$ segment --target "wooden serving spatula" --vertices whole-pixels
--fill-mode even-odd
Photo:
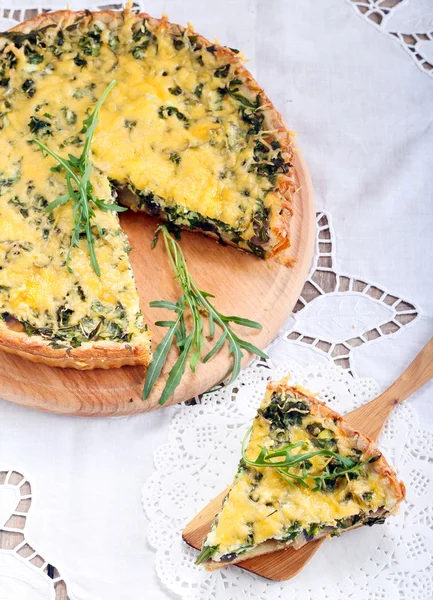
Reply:
[[[381,431],[393,408],[412,394],[433,377],[433,337],[409,366],[387,390],[375,399],[355,410],[345,415],[345,419],[356,429],[360,430],[375,442],[379,436]],[[325,538],[308,543],[298,550],[290,548],[246,560],[236,565],[269,579],[280,581],[290,579],[300,572],[304,566],[318,550]],[[226,489],[201,511],[185,528],[182,535],[184,541],[196,549],[200,549],[214,519],[221,507],[222,501],[227,491]]]

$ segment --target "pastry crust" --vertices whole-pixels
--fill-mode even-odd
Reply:
[[[375,443],[367,436],[351,427],[343,417],[315,397],[312,393],[301,386],[289,386],[287,379],[277,382],[270,382],[267,387],[267,393],[280,392],[289,392],[297,398],[308,404],[310,409],[310,414],[321,418],[332,419],[342,435],[354,441],[353,447],[362,452],[363,460],[376,456],[379,452]],[[395,502],[391,510],[381,508],[372,514],[372,517],[378,517],[383,513],[394,514],[398,511],[399,505],[405,497],[405,485],[398,480],[396,472],[388,463],[382,453],[380,458],[370,465],[380,477],[387,480],[387,487]],[[210,560],[202,564],[207,570],[212,571],[233,564],[240,563],[251,558],[277,551],[292,546],[297,549],[308,543],[305,539],[297,543],[284,543],[270,539],[244,552],[231,561],[220,562]],[[361,522],[343,530],[343,532],[362,526]],[[330,533],[326,531],[315,537],[316,540],[325,537]],[[231,491],[229,487],[227,494]]]
[[[33,362],[42,363],[53,366],[81,369],[106,368],[120,367],[124,365],[148,365],[151,360],[150,342],[151,336],[150,332],[146,333],[148,344],[142,345],[101,341],[90,342],[73,349],[54,349],[41,336],[29,336],[23,332],[13,330],[4,325],[0,325],[0,349],[24,357]],[[286,258],[281,252],[290,247],[290,222],[292,214],[292,196],[296,192],[292,168],[289,174],[279,174],[277,180],[277,191],[271,194],[271,204],[266,207],[270,209],[269,220],[269,241],[264,247],[266,259],[280,254],[279,261],[288,266],[293,263],[293,258]],[[293,159],[292,137],[285,125],[281,115],[273,106],[269,99],[248,71],[244,67],[242,61],[233,51],[226,47],[216,46],[216,53],[231,64],[235,65],[245,82],[245,86],[252,95],[261,94],[262,103],[266,108],[263,112],[266,129],[275,131],[281,146],[281,153],[286,163]],[[97,12],[64,10],[40,15],[18,25],[10,30],[26,33],[52,25],[67,27],[79,19],[83,23],[98,20],[113,28],[117,27],[130,12],[127,8],[124,12],[105,10]],[[193,30],[169,22],[166,18],[156,19],[145,13],[135,15],[137,21],[146,19],[150,25],[164,27],[169,31],[177,34]],[[207,47],[212,46],[211,42],[199,34],[194,33],[200,44]],[[214,237],[211,232],[202,232]]]
[[[4,325],[0,325],[0,350],[23,357],[35,363],[45,364],[50,366],[83,370],[88,370],[96,368],[116,368],[128,365],[148,365],[152,360],[151,347],[151,334],[147,332],[147,345],[139,344],[119,343],[107,341],[88,342],[76,348],[68,349],[53,349],[46,340],[39,336],[29,336],[25,333],[11,330]]]

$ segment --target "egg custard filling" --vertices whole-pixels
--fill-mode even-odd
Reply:
[[[318,537],[338,535],[342,532],[355,527],[383,523],[386,517],[395,512],[404,496],[404,487],[374,444],[363,435],[353,430],[341,417],[302,388],[290,386],[284,381],[268,384],[267,392],[252,426],[249,442],[244,441],[243,456],[233,483],[203,545],[197,564],[204,563],[207,568],[216,568],[257,555],[277,550],[292,545],[296,548]]]
[[[64,173],[58,171],[56,161],[33,142],[34,137],[61,156],[80,156],[84,141],[83,123],[110,82],[117,82],[100,111],[98,125],[91,144],[92,183],[96,196],[109,204],[120,188],[128,188],[134,193],[125,200],[131,208],[161,217],[172,225],[197,230],[266,259],[289,246],[288,226],[292,185],[290,136],[268,100],[243,66],[237,51],[211,44],[191,30],[130,12],[73,13],[65,11],[42,16],[0,37],[0,327],[38,337],[51,348],[68,350],[107,341],[146,349],[146,355],[134,356],[130,362],[148,362],[150,338],[143,321],[128,255],[128,243],[115,212],[96,209],[93,230],[96,257],[102,271],[99,277],[90,264],[85,238],[71,252],[69,268],[65,268],[74,222],[72,202],[47,212],[47,205],[67,191]]]

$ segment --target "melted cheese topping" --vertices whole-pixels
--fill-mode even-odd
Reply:
[[[268,239],[263,229],[257,241],[258,213],[265,224],[276,168],[271,159],[278,156],[278,143],[270,148],[270,138],[257,149],[258,132],[263,118],[252,99],[239,98],[239,82],[236,78],[236,64],[229,65],[215,50],[196,47],[192,36],[171,34],[165,24],[152,28],[129,13],[113,28],[87,19],[59,32],[58,27],[48,28],[30,40],[17,34],[2,42],[0,76],[0,314],[10,314],[33,329],[56,332],[67,327],[78,327],[86,317],[92,319],[83,338],[77,331],[72,335],[75,345],[84,340],[102,314],[108,326],[98,330],[97,337],[127,341],[143,332],[138,300],[127,255],[127,244],[115,213],[96,210],[96,254],[103,275],[96,277],[89,260],[86,241],[72,251],[72,274],[64,268],[73,224],[71,203],[47,213],[44,207],[66,190],[64,174],[51,171],[57,163],[49,156],[44,156],[31,140],[34,135],[60,155],[80,155],[83,143],[82,124],[107,85],[115,78],[117,83],[100,111],[100,120],[92,142],[93,184],[98,197],[110,202],[111,194],[110,180],[130,188],[156,203],[170,214],[183,214],[182,218],[209,219],[232,232],[233,239],[263,243]],[[67,345],[72,339],[65,333],[61,342]]]
[[[287,541],[292,531],[318,534],[319,528],[332,527],[341,527],[341,520],[375,511],[382,507],[392,508],[395,501],[386,479],[377,474],[373,463],[361,468],[356,478],[350,480],[346,475],[331,491],[313,491],[315,484],[313,480],[306,478],[309,489],[296,484],[292,486],[273,468],[241,468],[204,545],[218,548],[212,559],[219,560],[221,556],[248,549],[269,539]],[[312,436],[307,428],[320,423],[322,428],[333,433],[337,446],[336,451],[344,456],[354,456],[353,440],[345,436],[332,419],[327,419],[309,414],[302,418],[302,424],[295,424],[286,430],[285,443],[305,442],[305,446],[292,449],[293,454],[318,451],[312,440]],[[262,447],[278,449],[281,430],[277,431],[272,424],[259,413],[254,422],[251,436],[246,453],[249,460],[256,460]],[[309,471],[315,474],[322,474],[330,458],[320,455],[310,459]],[[265,410],[271,399],[269,393],[260,408]],[[301,469],[291,471],[296,474],[301,474]]]

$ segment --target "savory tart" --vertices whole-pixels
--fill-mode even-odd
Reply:
[[[212,44],[191,30],[127,10],[123,12],[104,11],[95,13],[62,11],[39,16],[0,36],[0,348],[55,366],[86,368],[120,366],[124,364],[147,364],[150,360],[150,335],[143,322],[128,256],[128,244],[115,212],[95,209],[93,233],[100,277],[92,269],[84,239],[68,255],[74,222],[71,202],[46,212],[47,205],[67,191],[65,179],[53,157],[41,151],[34,137],[61,156],[79,156],[84,143],[82,125],[111,81],[118,81],[101,109],[91,148],[92,183],[96,196],[109,204],[119,188],[129,188],[134,194],[127,202],[133,208],[162,218],[174,226],[193,229],[266,259],[288,248],[293,185],[291,137],[277,111],[243,65],[238,51]]]
[[[265,396],[249,434],[244,441],[241,461],[233,483],[223,502],[222,509],[216,517],[206,538],[196,564],[203,564],[207,569],[212,570],[256,556],[292,546],[297,549],[311,540],[326,536],[336,536],[345,531],[364,525],[381,524],[390,515],[395,513],[405,494],[405,488],[373,442],[362,434],[352,429],[344,419],[300,386],[289,386],[286,379],[268,384]]]

